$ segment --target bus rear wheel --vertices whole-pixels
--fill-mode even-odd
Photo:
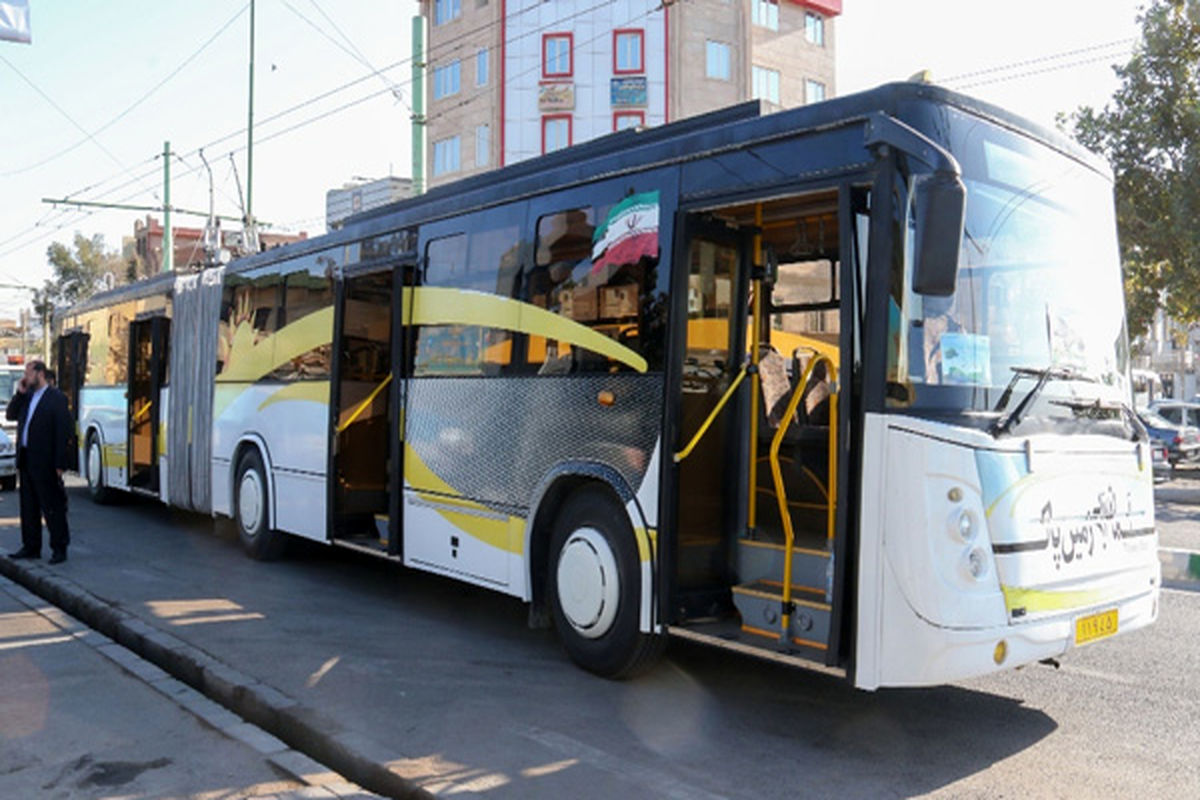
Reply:
[[[256,449],[250,448],[239,461],[235,484],[235,504],[234,515],[240,541],[246,553],[256,560],[274,560],[282,555],[286,544],[285,534],[270,529],[268,512],[269,490],[261,457]]]
[[[111,502],[113,498],[112,490],[105,486],[104,480],[102,447],[95,432],[88,434],[86,447],[85,462],[86,476],[89,494],[93,502],[103,505]]]
[[[639,631],[639,606],[641,594],[641,570],[634,534],[624,511],[604,489],[588,488],[573,493],[559,512],[553,530],[547,574],[547,596],[557,632],[569,656],[581,667],[604,677],[626,678],[648,669],[661,654],[666,638]]]

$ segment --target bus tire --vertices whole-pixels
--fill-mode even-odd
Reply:
[[[639,631],[639,605],[641,594],[641,573],[634,533],[624,511],[605,490],[592,486],[574,492],[559,511],[553,527],[547,576],[547,597],[554,623],[566,652],[579,666],[600,676],[617,679],[630,677],[651,667],[665,647],[665,637]]]
[[[285,534],[269,529],[269,491],[262,459],[257,450],[252,447],[245,452],[239,461],[236,476],[234,496],[235,505],[234,512],[235,523],[241,543],[246,553],[256,560],[267,561],[276,559],[282,555],[286,544]]]
[[[103,450],[95,431],[88,433],[85,457],[85,471],[89,494],[92,501],[97,504],[104,505],[111,503],[113,499],[113,491],[105,485],[105,478],[103,466]]]

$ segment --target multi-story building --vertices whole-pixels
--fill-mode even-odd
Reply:
[[[350,216],[412,196],[412,179],[390,176],[385,178],[375,179],[357,178],[338,189],[331,189],[326,192],[326,226],[329,230],[340,228],[344,221]]]
[[[630,126],[657,125],[757,97],[781,109],[818,101],[834,95],[834,20],[841,12],[842,0],[557,0],[421,0],[421,11],[429,22],[427,132],[429,185],[436,185],[561,148]]]

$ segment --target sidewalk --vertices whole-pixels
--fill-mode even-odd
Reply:
[[[0,765],[5,797],[92,796],[242,798],[312,798],[367,797],[362,791],[191,689],[110,639],[94,631],[5,578],[0,578]]]

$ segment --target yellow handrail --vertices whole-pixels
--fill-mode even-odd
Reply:
[[[340,433],[347,429],[369,406],[378,395],[392,380],[392,376],[390,373],[367,397],[364,401],[358,405],[348,419],[337,428],[337,432]]]
[[[772,439],[769,458],[776,495],[785,536],[782,627],[781,638],[786,641],[790,628],[791,581],[794,535],[779,458],[779,448],[801,400],[813,372],[818,363],[826,363],[827,380],[836,388],[837,372],[833,361],[825,355],[817,355],[807,366],[793,393],[778,429]],[[830,472],[827,508],[827,538],[832,540],[835,529],[836,483],[837,407],[838,393],[836,389],[830,393],[830,417],[828,455]]]
[[[743,367],[716,405],[710,414],[687,445],[673,456],[674,462],[679,463],[689,456],[717,417],[746,375],[747,368]]]

